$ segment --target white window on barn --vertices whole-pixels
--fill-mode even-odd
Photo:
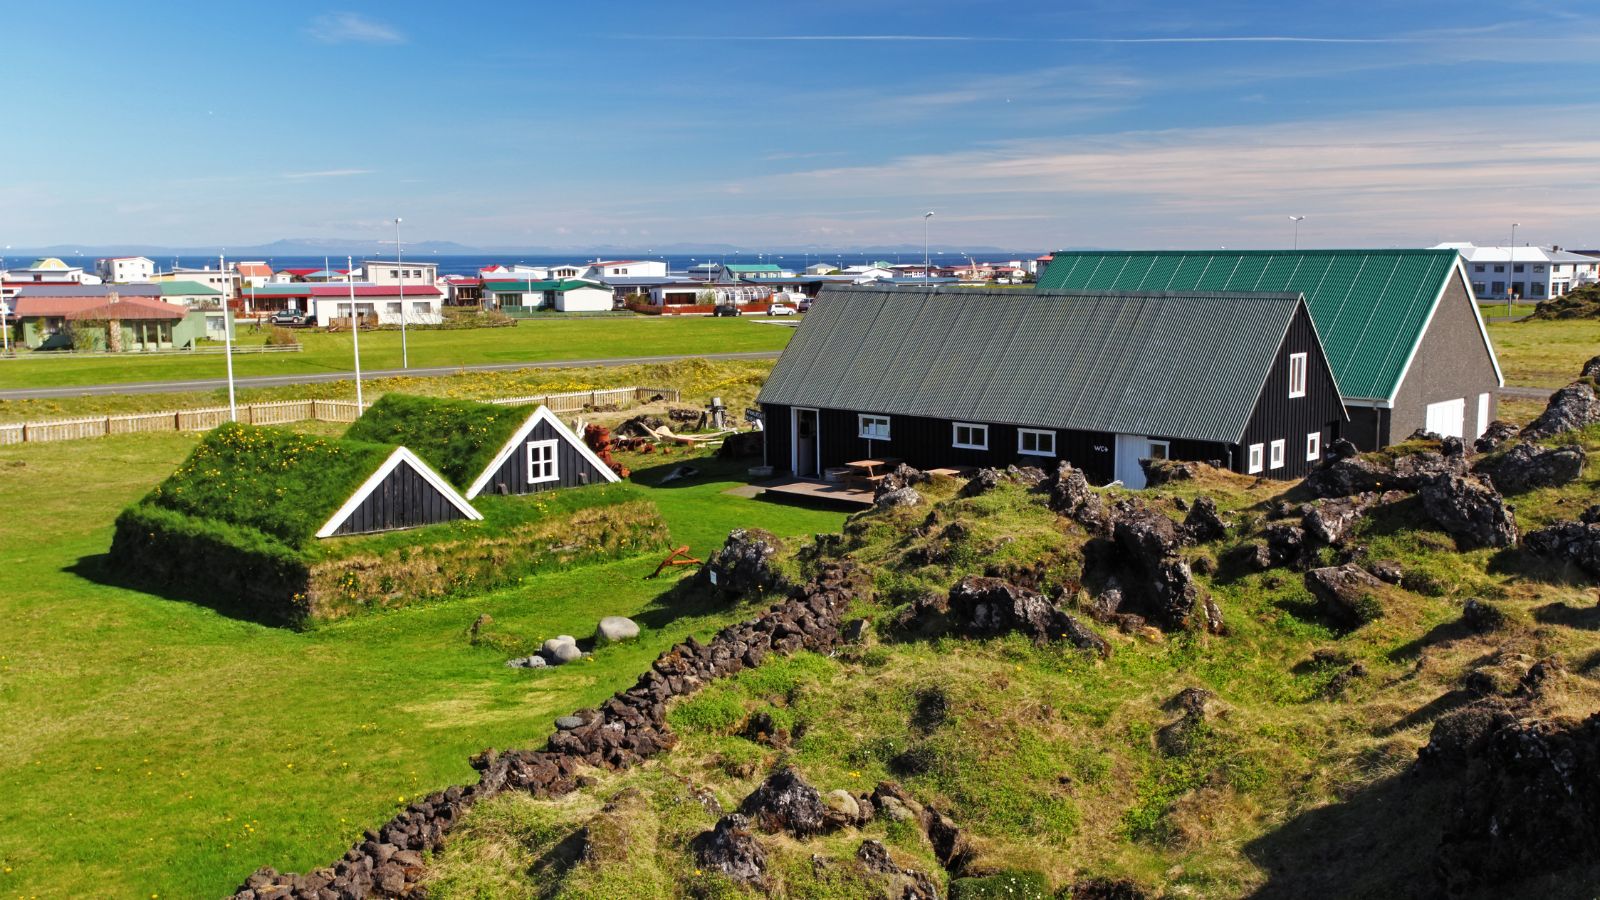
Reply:
[[[890,440],[890,419],[886,416],[860,414],[858,417],[859,437],[870,440]]]
[[[1248,461],[1247,472],[1253,474],[1258,473],[1262,471],[1264,467],[1264,444],[1251,444],[1248,449]]]
[[[988,429],[986,425],[958,422],[953,424],[953,446],[957,448],[984,450],[988,449]]]
[[[557,451],[559,442],[555,440],[529,441],[526,446],[527,460],[526,470],[528,483],[533,484],[552,482],[559,479]]]
[[[1052,457],[1056,456],[1055,447],[1056,434],[1053,430],[1019,429],[1018,434],[1018,454],[1026,455]]]
[[[1270,469],[1277,469],[1281,468],[1285,465],[1286,451],[1286,441],[1282,439],[1271,441],[1270,450]]]
[[[1307,435],[1306,444],[1306,460],[1312,462],[1319,461],[1322,455],[1321,444],[1321,432],[1312,432]]]
[[[1288,397],[1293,398],[1300,398],[1306,396],[1306,385],[1307,353],[1296,353],[1290,355],[1289,364],[1289,388]]]

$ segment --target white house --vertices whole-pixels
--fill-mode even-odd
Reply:
[[[560,312],[600,312],[613,310],[615,303],[612,289],[594,281],[574,279],[560,280],[486,280],[482,288],[482,297],[498,308],[519,307],[531,309],[550,309]]]
[[[804,270],[807,275],[828,275],[840,270],[841,267],[836,264],[820,262],[809,265]]]
[[[363,264],[363,281],[377,285],[434,285],[438,275],[438,267],[437,263],[414,261],[365,260]]]
[[[158,282],[169,281],[188,281],[198,283],[221,292],[226,300],[231,301],[238,296],[239,273],[229,270],[207,268],[174,267],[173,271],[154,274],[152,281]]]
[[[1511,247],[1502,246],[1480,247],[1470,243],[1444,243],[1432,249],[1454,249],[1461,253],[1475,296],[1481,299],[1505,299],[1512,296],[1527,300],[1541,300],[1564,295],[1574,288],[1600,281],[1600,259],[1554,247],[1521,246]]]
[[[58,258],[37,258],[29,267],[7,270],[0,278],[0,300],[11,300],[22,287],[41,284],[101,284],[101,279],[96,275],[85,273],[81,267],[70,266]]]
[[[241,289],[272,283],[287,283],[288,277],[282,282],[274,282],[274,274],[270,266],[264,261],[242,261],[234,263],[233,267],[240,280]]]
[[[155,270],[155,265],[152,259],[142,257],[127,257],[97,259],[96,268],[99,275],[105,282],[123,284],[152,282]]]
[[[663,278],[667,276],[667,263],[662,260],[598,260],[589,264],[586,272],[582,277],[593,280],[603,281],[613,277],[642,277]]]
[[[432,284],[405,287],[403,305],[399,286],[390,285],[356,284],[317,284],[304,287],[309,291],[311,311],[320,327],[328,327],[333,321],[350,317],[353,292],[355,308],[364,320],[382,325],[400,325],[403,317],[407,325],[440,324],[443,320],[441,308],[443,293]]]

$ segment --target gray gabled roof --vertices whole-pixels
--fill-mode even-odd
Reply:
[[[1169,437],[1229,443],[1239,442],[1279,348],[1303,300],[1299,293],[1162,293],[1150,294],[885,288],[868,286],[826,289],[778,361],[758,402],[981,422]]]

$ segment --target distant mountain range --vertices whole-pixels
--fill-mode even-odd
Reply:
[[[513,254],[631,256],[742,255],[771,254],[824,256],[832,254],[865,255],[920,255],[924,248],[919,244],[885,244],[848,247],[815,245],[789,245],[747,247],[718,243],[675,243],[645,246],[611,244],[557,245],[471,245],[450,241],[431,240],[405,244],[406,255],[509,255]],[[200,245],[179,247],[142,244],[97,245],[73,244],[9,248],[5,252],[8,257],[43,256],[99,257],[123,255],[141,255],[155,258],[175,256],[212,256],[224,253],[230,258],[338,255],[369,256],[394,253],[392,242],[343,238],[288,238],[257,245]],[[1038,255],[1038,251],[1018,251],[986,246],[931,246],[930,253],[1012,258]]]

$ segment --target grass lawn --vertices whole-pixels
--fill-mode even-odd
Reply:
[[[1556,388],[1566,385],[1577,377],[1583,362],[1600,353],[1600,320],[1572,319],[1490,323],[1488,327],[1504,374],[1507,385]]]
[[[201,607],[108,585],[99,574],[115,514],[161,479],[193,448],[197,435],[159,434],[0,448],[7,512],[0,522],[0,557],[8,579],[0,601],[6,639],[0,646],[0,791],[8,804],[0,823],[0,896],[219,896],[263,863],[301,871],[336,858],[365,828],[386,820],[411,796],[475,778],[466,757],[487,746],[535,746],[548,735],[551,717],[601,700],[635,679],[658,652],[691,632],[702,636],[749,611],[696,605],[670,609],[659,600],[672,581],[644,581],[657,560],[639,558],[534,577],[515,589],[397,612],[367,615],[301,634],[233,620]],[[697,459],[706,474],[679,487],[634,489],[658,505],[676,539],[703,557],[735,526],[758,525],[789,536],[838,529],[843,515],[742,499],[723,493],[741,468]],[[496,632],[525,638],[591,633],[597,618],[612,613],[635,616],[645,631],[637,644],[602,651],[595,662],[539,673],[504,668],[502,654],[467,643],[465,630],[482,612],[492,615]],[[663,468],[639,476],[654,483]]]
[[[740,318],[637,316],[612,318],[541,319],[521,322],[515,327],[449,330],[412,330],[408,335],[410,366],[425,367],[679,354],[781,350],[794,332],[794,328],[765,326]],[[225,378],[225,361],[219,356],[144,356],[130,354],[119,357],[21,359],[0,364],[0,390],[110,383]],[[352,335],[307,331],[299,334],[305,349],[297,353],[239,355],[235,360],[235,377],[286,375],[343,371],[352,369]],[[401,334],[397,331],[376,331],[361,334],[362,366],[370,370],[401,367]],[[260,343],[245,328],[244,340]]]

